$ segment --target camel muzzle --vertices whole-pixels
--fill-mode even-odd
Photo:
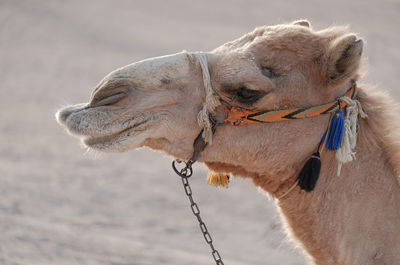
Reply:
[[[67,119],[71,116],[71,114],[81,111],[88,108],[90,106],[86,103],[82,103],[82,104],[75,105],[64,108],[58,111],[57,112],[55,115],[57,122],[61,125],[66,126]]]

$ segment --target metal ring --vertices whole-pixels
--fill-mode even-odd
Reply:
[[[176,174],[183,178],[188,178],[192,176],[193,171],[190,163],[185,163],[185,167],[183,168],[179,171],[177,168],[175,163],[182,163],[182,161],[178,160],[174,160],[172,163],[172,167]]]

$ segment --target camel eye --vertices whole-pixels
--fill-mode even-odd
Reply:
[[[236,93],[237,100],[242,103],[252,103],[256,101],[262,97],[262,92],[255,90],[248,89],[245,87],[241,87]]]

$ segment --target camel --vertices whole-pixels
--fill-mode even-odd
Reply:
[[[193,142],[203,129],[202,136],[208,144],[197,159],[211,170],[251,179],[255,185],[275,199],[288,235],[303,249],[311,264],[324,265],[339,264],[344,265],[400,264],[400,147],[395,106],[387,94],[367,84],[360,84],[363,41],[345,27],[333,27],[315,31],[307,20],[300,20],[291,23],[260,27],[209,52],[199,53],[184,52],[136,62],[111,72],[95,88],[88,103],[70,106],[57,111],[56,119],[70,134],[81,139],[84,145],[91,149],[103,152],[122,152],[141,147],[159,150],[186,162],[193,154]],[[353,81],[357,82],[357,98],[367,116],[358,120],[355,160],[343,164],[339,177],[337,173],[338,162],[333,151],[322,151],[320,159],[322,164],[319,177],[314,189],[308,192],[297,185],[293,186],[304,164],[315,150],[329,123],[330,115],[319,115],[315,117],[278,122],[250,124],[241,126],[219,125],[214,134],[210,133],[207,115],[214,115],[224,103],[253,111],[273,110],[320,105],[337,99],[346,92]]]

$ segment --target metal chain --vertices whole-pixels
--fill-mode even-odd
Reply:
[[[194,161],[190,160],[186,163],[185,167],[180,170],[178,170],[175,163],[180,163],[183,161],[175,160],[171,163],[174,170],[181,178],[184,189],[186,194],[189,199],[191,205],[190,206],[193,213],[198,220],[200,229],[203,235],[206,242],[210,247],[212,252],[211,253],[213,258],[217,265],[224,265],[221,257],[218,251],[214,247],[212,238],[205,224],[200,215],[200,210],[197,204],[193,199],[192,192],[188,179],[193,173],[192,166]]]

